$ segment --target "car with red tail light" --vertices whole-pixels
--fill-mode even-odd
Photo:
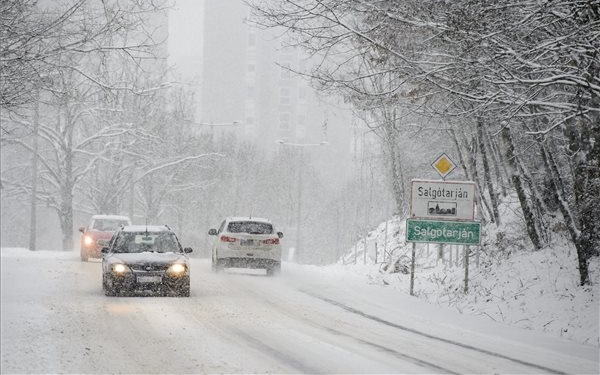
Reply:
[[[277,232],[272,222],[268,219],[249,217],[230,217],[223,220],[218,229],[210,229],[208,234],[214,237],[211,253],[212,257],[212,268],[213,272],[219,272],[227,268],[238,268],[265,269],[268,276],[278,274],[281,270],[281,258],[282,254],[281,245],[282,232]]]

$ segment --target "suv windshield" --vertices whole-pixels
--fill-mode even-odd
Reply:
[[[126,221],[121,220],[99,219],[95,219],[92,226],[92,229],[100,231],[115,231],[122,225],[128,225],[130,224]]]
[[[165,253],[166,252],[181,252],[181,249],[175,235],[173,233],[165,232],[121,232],[117,237],[113,246],[113,252],[118,253],[130,253],[153,252]]]
[[[273,234],[273,228],[271,224],[262,222],[244,221],[238,221],[236,222],[231,222],[228,224],[227,231],[231,233],[238,233],[261,234]]]

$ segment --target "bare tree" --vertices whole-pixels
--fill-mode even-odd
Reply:
[[[111,145],[117,138],[133,131],[132,125],[103,117],[108,108],[99,108],[95,103],[107,103],[101,98],[119,91],[128,91],[140,96],[157,89],[144,86],[138,91],[111,75],[103,74],[103,67],[111,66],[121,70],[130,65],[140,66],[140,58],[151,57],[156,44],[151,28],[143,29],[145,17],[158,9],[155,4],[126,4],[122,6],[117,2],[103,2],[100,6],[81,1],[61,5],[54,4],[45,9],[32,2],[23,3],[9,1],[1,3],[11,15],[24,22],[12,25],[12,19],[3,19],[2,72],[18,72],[16,76],[4,77],[11,81],[3,86],[2,143],[18,145],[35,155],[41,154],[40,187],[37,197],[56,210],[61,224],[64,248],[72,249],[74,195],[79,183],[103,158],[110,158]],[[33,121],[19,109],[21,105],[35,99],[44,103],[36,112],[40,119]],[[14,185],[12,178],[3,173],[4,186]],[[34,146],[39,138],[43,143],[38,151]],[[31,183],[33,187],[38,179],[33,175]],[[135,29],[129,37],[126,32]],[[27,132],[34,132],[29,138]]]
[[[557,168],[573,172],[564,174],[566,186],[556,188],[568,190],[565,223],[576,226],[570,230],[578,253],[581,284],[588,284],[587,260],[600,247],[598,200],[599,160],[598,147],[600,104],[599,53],[600,1],[571,1],[533,2],[526,0],[480,1],[408,1],[401,3],[394,1],[335,0],[265,1],[249,1],[254,10],[257,24],[264,27],[277,27],[285,30],[293,45],[304,47],[317,61],[314,70],[302,73],[315,79],[320,89],[335,91],[362,104],[385,98],[387,107],[410,107],[414,113],[430,116],[462,118],[471,123],[484,122],[478,137],[492,134],[495,139],[506,132],[498,124],[506,124],[517,138],[528,137],[533,143],[542,142],[546,136],[562,135],[563,142],[557,149],[565,154],[567,163]],[[539,207],[541,193],[523,161],[518,174],[512,173],[513,187],[518,190],[522,207]],[[530,237],[535,248],[540,248],[539,228],[544,226],[547,207],[526,213]],[[527,151],[517,147],[524,142],[514,142],[515,152],[504,154],[505,164]],[[486,184],[491,202],[491,217],[496,216],[495,187]],[[385,87],[372,85],[373,77],[388,77]],[[484,153],[485,143],[477,142],[469,153]],[[489,165],[482,159],[483,176],[489,181]],[[548,125],[543,128],[530,126],[539,120]],[[542,160],[535,156],[528,163],[541,165]],[[478,158],[467,155],[476,164]]]

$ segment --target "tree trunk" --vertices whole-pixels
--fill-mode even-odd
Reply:
[[[528,234],[529,237],[536,250],[541,249],[541,245],[535,222],[535,218],[528,201],[523,186],[519,168],[518,168],[515,156],[514,145],[510,131],[510,127],[506,126],[502,131],[502,136],[506,144],[506,158],[511,169],[511,179],[519,200],[523,212]]]
[[[547,243],[549,235],[544,220],[545,214],[550,212],[541,196],[530,172],[517,156],[515,157],[515,161],[521,172],[521,177],[527,184],[530,194],[530,198],[532,202],[532,210],[534,213],[534,217],[537,217],[536,221],[536,226],[539,235],[543,236],[543,242]]]
[[[475,183],[477,187],[476,191],[478,198],[476,202],[478,210],[480,214],[482,225],[486,225],[488,221],[486,217],[489,217],[493,223],[493,219],[491,209],[488,202],[485,198],[483,194],[483,190],[478,174],[477,168],[478,144],[476,136],[473,136],[471,144],[472,144],[472,148],[468,154],[469,158],[469,162],[471,171],[472,179]],[[484,206],[486,210],[484,212],[483,208]]]
[[[464,173],[467,180],[472,180],[471,175],[467,166],[465,162],[463,154],[458,138],[457,139],[456,132],[452,129],[448,131],[452,137],[458,156],[459,160],[459,164]]]
[[[541,152],[541,156],[547,172],[552,177],[550,179],[552,191],[559,206],[572,241],[577,248],[579,241],[579,231],[576,226],[576,221],[573,216],[565,197],[563,181],[559,174],[558,169],[550,153],[547,149],[546,144],[540,144]]]
[[[569,142],[569,148],[573,155],[572,159],[574,179],[575,212],[577,211],[580,234],[575,244],[577,250],[581,285],[589,284],[588,259],[593,255],[598,254],[600,243],[600,136],[600,124],[586,123],[586,120],[582,119],[566,128]]]
[[[391,181],[393,194],[394,194],[397,212],[401,218],[407,210],[407,205],[404,186],[405,185],[404,176],[402,168],[402,162],[397,147],[397,131],[391,127],[388,131],[389,136],[387,142],[389,153],[391,176],[392,180]]]
[[[486,128],[484,129],[485,137],[485,141],[489,147],[491,158],[493,164],[496,177],[496,181],[497,185],[501,188],[503,197],[507,196],[506,182],[507,178],[507,174],[506,169],[504,164],[500,162],[501,157],[499,149],[497,142],[492,141],[491,135],[489,133]]]
[[[484,173],[484,180],[487,185],[488,193],[489,194],[492,208],[492,212],[494,220],[497,226],[499,227],[500,221],[497,198],[492,181],[490,171],[485,144],[484,137],[483,120],[480,118],[478,118],[477,122],[479,145],[479,151],[482,157],[482,161]]]

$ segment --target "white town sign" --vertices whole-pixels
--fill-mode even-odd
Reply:
[[[411,195],[410,218],[436,219],[451,220],[474,220],[475,210],[475,186],[474,182],[452,181],[417,180],[411,180]]]

